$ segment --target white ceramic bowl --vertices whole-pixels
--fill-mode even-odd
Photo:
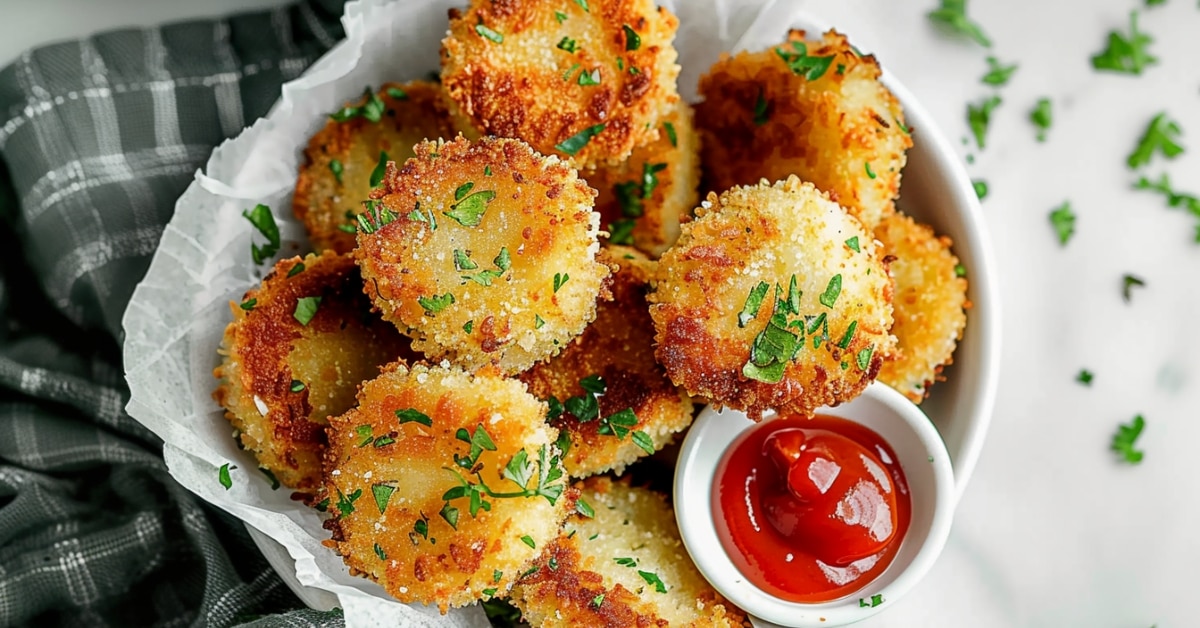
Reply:
[[[697,419],[684,442],[676,468],[674,491],[677,519],[683,541],[699,570],[721,594],[758,620],[785,626],[835,626],[859,621],[885,609],[915,585],[933,565],[948,536],[956,503],[954,478],[949,456],[936,429],[920,409],[898,392],[880,383],[871,384],[861,396],[837,407],[820,409],[817,413],[847,419],[870,428],[891,446],[905,475],[912,505],[910,525],[891,564],[875,579],[865,583],[858,591],[838,600],[813,605],[784,601],[758,588],[740,573],[719,539],[713,517],[712,489],[715,472],[725,453],[744,431],[756,425],[740,411],[706,408]],[[879,603],[870,602],[878,594]],[[763,421],[775,418],[771,413]]]

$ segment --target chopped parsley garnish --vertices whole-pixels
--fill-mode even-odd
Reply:
[[[861,252],[858,236],[854,236],[845,241],[846,246],[852,250],[856,252]]]
[[[856,364],[860,370],[865,371],[867,370],[870,364],[874,348],[873,345],[859,351],[856,356]]]
[[[956,277],[965,277],[967,273],[965,266],[961,264],[957,264],[954,268],[954,272]]]
[[[1129,424],[1120,424],[1112,440],[1111,449],[1120,455],[1124,461],[1133,464],[1138,464],[1143,460],[1144,452],[1134,448],[1136,441],[1144,429],[1145,423],[1143,415],[1136,415]]]
[[[569,431],[561,430],[555,444],[560,454],[564,456],[570,451],[572,444]],[[552,395],[547,402],[549,406],[551,402],[558,405],[551,405],[551,412],[546,413],[548,420],[562,415],[563,408],[559,402]],[[557,409],[557,412],[552,412]]]
[[[1018,69],[1018,64],[1014,64],[1007,66],[1002,65],[994,56],[987,56],[987,62],[990,70],[982,77],[981,81],[986,84],[999,87],[1005,85],[1009,80],[1014,72]]]
[[[985,148],[987,134],[991,115],[996,108],[1003,102],[999,96],[991,96],[977,104],[968,104],[967,115],[968,123],[979,149]]]
[[[631,557],[618,557],[613,559],[617,565],[627,567],[637,567],[638,564],[635,558]]]
[[[377,164],[370,175],[369,184],[371,188],[376,188],[382,183],[386,170],[388,160],[389,162],[389,157],[386,151],[381,151],[379,157]]]
[[[481,23],[475,26],[475,31],[481,36],[493,42],[498,44],[503,42],[503,35]]]
[[[1061,244],[1064,245],[1068,242],[1074,233],[1075,219],[1075,214],[1072,212],[1069,201],[1064,201],[1064,203],[1050,213],[1050,221],[1057,234]]]
[[[479,225],[487,209],[487,205],[496,197],[496,191],[486,190],[477,192],[461,198],[456,190],[456,203],[452,204],[448,210],[442,213],[453,219],[461,225],[468,227],[474,227]],[[466,184],[457,189],[462,190]]]
[[[876,173],[873,171],[869,162],[864,163],[866,173],[870,179],[876,179],[877,177]]]
[[[387,560],[387,555],[384,549],[376,542],[374,545],[374,552],[380,560]]]
[[[865,607],[870,608],[878,606],[883,603],[884,599],[882,594],[876,594],[871,596],[870,601],[861,597],[859,601],[860,607]]]
[[[357,489],[348,495],[345,495],[338,487],[337,491],[338,497],[337,506],[339,513],[339,518],[349,515],[355,511],[354,502],[361,497],[363,492],[361,488]]]
[[[565,285],[569,279],[569,275],[565,273],[555,273],[553,281],[553,292],[557,293],[563,285]]]
[[[1190,194],[1173,191],[1168,175],[1163,173],[1157,181],[1152,181],[1146,177],[1140,177],[1134,189],[1150,190],[1161,194],[1166,197],[1168,206],[1174,208],[1185,208],[1193,215],[1200,219],[1200,197]],[[1197,225],[1196,242],[1200,244],[1200,225]]]
[[[556,48],[566,51],[573,54],[578,51],[577,41],[565,36],[557,43]]]
[[[386,90],[386,94],[390,97],[396,100],[406,100],[408,97],[407,93],[402,89],[395,87],[388,87]]]
[[[567,14],[560,11],[555,11],[555,17],[559,24],[563,23],[568,17]]]
[[[447,500],[438,514],[456,531],[459,517],[459,510],[455,507],[451,506]]]
[[[605,593],[601,593],[592,598],[590,604],[594,607],[599,608],[602,604],[605,597]]]
[[[677,147],[677,136],[675,126],[670,122],[664,122],[663,125],[664,128],[670,143],[672,147]]]
[[[498,279],[511,268],[511,260],[507,247],[502,247],[496,258],[494,258],[493,263],[498,270],[489,269],[485,269],[473,274],[461,275],[462,279],[473,281],[478,284],[489,288],[493,279]],[[471,265],[463,268],[473,269],[478,267],[476,264],[468,259],[464,259]],[[460,260],[456,259],[456,268],[458,268]]]
[[[364,92],[365,102],[359,106],[346,106],[336,112],[330,114],[330,118],[337,122],[344,122],[360,116],[372,123],[378,123],[382,118],[386,109],[384,101],[368,86]]]
[[[413,408],[396,410],[394,414],[398,419],[400,424],[404,424],[410,422],[416,422],[428,427],[432,427],[432,419],[427,415]]]
[[[365,234],[370,234],[374,233],[384,226],[394,221],[396,217],[389,209],[377,201],[370,200],[366,202],[367,209],[363,213],[356,216],[356,221],[358,226],[358,230]],[[408,218],[414,219],[411,213]],[[418,208],[414,213],[420,213]],[[436,224],[431,227],[436,229]],[[429,220],[421,220],[425,223]]]
[[[804,321],[787,322],[788,315],[799,315],[801,292],[797,287],[797,281],[793,275],[785,300],[782,287],[776,286],[775,307],[766,327],[756,336],[751,346],[750,358],[743,366],[742,372],[745,377],[766,383],[777,383],[782,379],[787,363],[793,360],[803,346]],[[825,317],[823,313],[818,319],[823,321]]]
[[[632,433],[632,441],[641,449],[647,453],[647,455],[651,455],[655,453],[655,448],[652,439],[644,432],[639,430]]]
[[[609,236],[609,240],[612,244],[623,245],[630,245],[633,241],[633,234],[636,224],[636,220],[631,218],[621,218],[608,225]]]
[[[264,467],[259,467],[259,469],[264,475],[267,479],[271,486],[271,490],[276,490],[280,488],[281,484],[279,480],[271,470]]]
[[[989,189],[987,182],[983,180],[973,180],[972,183],[973,188],[979,200],[983,200],[987,196]]]
[[[463,251],[458,249],[453,249],[453,257],[455,268],[458,271],[478,269],[478,265],[469,258],[468,254]]]
[[[374,447],[379,448],[392,444],[396,442],[394,438],[389,435],[384,435],[376,438],[373,443]]]
[[[470,439],[471,455],[464,458],[455,453],[455,464],[475,476],[475,481],[469,480],[455,469],[447,468],[456,478],[458,485],[445,492],[442,497],[445,503],[442,511],[452,511],[456,523],[459,511],[450,505],[451,501],[467,498],[469,515],[476,517],[479,510],[491,511],[491,504],[487,499],[498,499],[544,497],[553,506],[565,489],[564,476],[560,456],[551,456],[545,445],[539,446],[537,461],[530,461],[527,452],[523,449],[517,452],[505,467],[502,474],[504,479],[517,485],[520,491],[500,492],[488,486],[481,476],[481,470],[476,464],[480,452],[484,449],[495,451],[495,446],[480,424]],[[466,429],[460,429],[456,435],[461,441],[465,435]]]
[[[805,77],[808,81],[815,81],[825,74],[836,55],[822,56],[808,56],[806,43],[799,41],[790,42],[792,50],[788,51],[785,47],[778,47],[774,49],[777,54],[794,74]]]
[[[667,589],[666,586],[656,573],[638,570],[638,573],[648,584],[653,585],[656,591],[660,593],[666,593]]]
[[[359,440],[357,447],[361,448],[367,446],[372,442],[374,437],[372,429],[369,424],[364,424],[355,427],[355,434]]]
[[[1081,369],[1076,377],[1076,381],[1084,385],[1090,386],[1094,378],[1094,374],[1086,369]]]
[[[482,594],[486,596],[491,597],[495,595],[498,589],[492,588],[487,588],[482,590]]]
[[[1132,295],[1131,293],[1133,287],[1143,287],[1146,285],[1145,281],[1138,277],[1129,274],[1125,274],[1122,279],[1123,283],[1122,291],[1122,295],[1125,302],[1131,302]]]
[[[298,298],[293,315],[294,319],[299,322],[302,326],[307,326],[317,312],[322,297],[318,296],[314,297],[304,297]]]
[[[464,332],[468,334],[472,333],[473,327],[473,320],[468,320],[463,326]]]
[[[644,212],[644,207],[642,199],[642,187],[635,181],[618,183],[613,186],[613,191],[623,214],[626,218],[637,218],[642,216]]]
[[[299,274],[305,270],[305,266],[302,262],[298,262],[291,267],[286,276],[288,278],[292,277]]]
[[[498,570],[493,570],[493,583],[499,583],[502,578],[502,571]]]
[[[305,390],[306,386],[301,380],[292,379],[289,388],[290,392],[295,393],[301,392]]]
[[[840,273],[831,278],[824,293],[819,298],[820,303],[826,307],[833,308],[840,294],[842,286],[842,278]]]
[[[280,232],[268,205],[259,204],[250,210],[244,210],[242,215],[269,241],[261,247],[252,243],[252,258],[255,264],[260,264],[277,253],[281,245]]]
[[[968,18],[966,14],[966,0],[941,0],[940,8],[928,13],[927,17],[937,25],[950,32],[968,37],[980,45],[986,47],[991,47],[991,42],[978,24]]]
[[[371,486],[374,499],[380,514],[383,514],[396,487],[383,483],[378,483]]]
[[[1181,131],[1179,125],[1166,117],[1166,113],[1162,112],[1153,118],[1134,150],[1127,159],[1128,166],[1132,169],[1148,164],[1157,149],[1168,159],[1173,159],[1184,152],[1184,148],[1177,141]]]
[[[563,73],[562,79],[564,82],[569,81],[570,77],[574,74],[574,71],[580,67],[580,63],[574,63],[567,71]]]
[[[767,282],[760,281],[758,285],[752,288],[745,301],[743,309],[738,315],[738,323],[739,327],[743,327],[757,316],[763,301],[770,287]]]
[[[535,329],[541,329],[545,324],[545,322],[539,314],[535,314]]]
[[[634,51],[638,50],[641,44],[641,39],[637,32],[627,24],[622,25],[625,36],[625,51]]]
[[[1051,101],[1044,97],[1039,99],[1030,114],[1030,119],[1037,129],[1037,141],[1041,142],[1045,141],[1047,132],[1052,124],[1052,108]]]
[[[1090,58],[1095,69],[1135,75],[1140,75],[1145,67],[1155,64],[1159,61],[1148,52],[1147,47],[1153,42],[1153,38],[1138,31],[1137,24],[1138,11],[1132,11],[1130,17],[1130,32],[1128,37],[1114,30],[1109,33],[1106,49]]]
[[[427,315],[437,314],[456,301],[452,293],[448,292],[442,295],[433,295],[429,297],[418,297],[418,304],[424,309]]]
[[[413,525],[413,532],[409,535],[414,545],[418,544],[415,538],[415,534],[423,538],[428,539],[428,517],[422,513],[419,519],[416,520]]]
[[[218,476],[219,483],[227,490],[231,489],[232,483],[230,472],[231,469],[236,469],[236,466],[232,466],[228,463],[224,463],[219,469]]]
[[[842,349],[847,349],[850,344],[851,343],[857,328],[858,321],[856,319],[848,326],[842,338],[838,343],[838,347]]]
[[[535,542],[530,535],[524,535],[519,539],[531,548],[536,548]]]
[[[586,12],[590,12],[587,0],[574,0],[576,4],[577,4]]]
[[[246,311],[252,311],[257,303],[257,298],[251,298],[239,304],[240,308]]]
[[[594,137],[604,130],[606,124],[602,123],[584,129],[576,134],[558,144],[555,145],[555,149],[568,155],[574,156]]]
[[[764,91],[760,86],[758,93],[753,114],[753,123],[757,126],[761,126],[769,121],[769,104],[764,95]]]
[[[575,511],[582,516],[590,518],[594,518],[595,514],[594,509],[585,501],[581,498],[576,500]]]
[[[329,163],[329,168],[338,183],[342,183],[343,179],[344,167],[341,161],[337,159],[331,159]]]
[[[599,68],[595,68],[590,72],[584,71],[580,73],[577,81],[580,86],[591,86],[600,84],[600,72]]]

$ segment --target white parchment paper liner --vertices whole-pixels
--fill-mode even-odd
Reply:
[[[250,256],[251,242],[262,239],[240,213],[260,202],[271,207],[285,243],[278,258],[304,253],[309,249],[303,229],[291,213],[291,196],[306,140],[326,122],[327,114],[363,92],[364,87],[425,77],[438,69],[439,44],[447,29],[447,10],[459,2],[364,0],[347,4],[343,22],[348,37],[301,76],[283,87],[280,101],[270,114],[215,150],[205,168],[179,200],[145,279],[136,289],[125,316],[125,363],[132,394],[127,411],[165,441],[164,455],[171,473],[183,486],[238,517],[285,548],[294,563],[295,576],[301,584],[326,593],[327,604],[343,607],[348,625],[482,626],[488,623],[477,605],[442,615],[434,608],[401,605],[368,579],[350,576],[340,557],[320,543],[329,537],[321,525],[321,514],[290,499],[288,489],[273,490],[251,456],[237,447],[229,424],[210,395],[216,383],[211,372],[219,361],[216,351],[230,316],[227,303],[238,300],[272,265],[254,266]],[[662,3],[681,19],[676,44],[683,69],[679,84],[684,99],[694,100],[697,77],[726,49],[778,42],[803,4],[754,0],[700,0]],[[228,491],[218,481],[219,466],[236,464]]]

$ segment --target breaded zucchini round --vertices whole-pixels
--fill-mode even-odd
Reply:
[[[612,276],[612,299],[599,302],[595,321],[558,355],[519,375],[534,396],[551,401],[550,423],[571,437],[563,457],[565,466],[571,477],[583,477],[612,469],[619,473],[629,464],[660,449],[693,421],[693,408],[690,398],[672,383],[653,355],[654,332],[645,295],[656,265],[634,249],[613,246],[601,253],[620,269]]]
[[[493,362],[510,375],[556,353],[594,318],[596,298],[610,269],[596,260],[598,217],[590,208],[595,194],[572,169],[554,157],[541,157],[520,140],[485,138],[476,144],[460,138],[450,142],[424,142],[402,169],[389,168],[382,187],[371,193],[378,204],[360,225],[355,256],[363,272],[365,290],[384,317],[414,338],[414,347],[436,360],[446,358],[470,370]]]
[[[372,176],[382,177],[381,161],[391,160],[401,163],[413,156],[413,145],[426,139],[452,138],[455,134],[445,107],[440,86],[425,80],[400,84],[387,84],[379,92],[363,97],[357,104],[347,105],[351,114],[335,113],[322,129],[311,138],[305,151],[305,162],[300,171],[293,200],[293,212],[305,227],[316,250],[332,249],[342,253],[351,251],[355,247],[354,217],[363,211],[362,203],[370,196]]]
[[[894,323],[890,331],[897,339],[897,351],[893,358],[884,362],[878,376],[879,380],[900,391],[915,403],[920,403],[928,393],[929,387],[939,379],[943,366],[952,363],[952,356],[966,324],[967,280],[958,274],[959,261],[951,250],[952,242],[947,236],[938,237],[930,227],[916,222],[908,216],[898,212],[884,220],[875,230],[875,236],[882,244],[883,252],[892,259],[890,266],[894,281]]]
[[[892,325],[892,284],[874,239],[858,220],[811,185],[791,176],[784,182],[731,189],[720,196],[710,195],[693,222],[684,225],[681,240],[660,259],[656,289],[650,296],[657,343],[656,355],[674,382],[692,394],[745,411],[755,418],[766,409],[808,415],[822,405],[835,405],[858,395],[874,377],[896,341],[888,332]]]
[[[458,117],[484,135],[520,138],[544,155],[558,154],[577,166],[620,162],[636,147],[656,140],[660,126],[677,98],[676,81],[679,70],[672,41],[679,21],[665,9],[656,7],[653,0],[598,0],[550,3],[537,0],[473,0],[465,11],[451,10],[449,33],[442,43],[442,80]]]
[[[683,546],[672,510],[663,495],[598,476],[576,485],[581,489],[580,499],[590,505],[595,517],[570,516],[564,531],[534,563],[539,569],[519,580],[511,599],[531,625],[548,627],[567,626],[599,626],[622,628],[629,626],[748,626],[741,611],[724,600],[698,572]]]
[[[433,367],[418,363],[408,369],[398,363],[375,379],[364,384],[358,396],[358,406],[330,421],[324,473],[330,518],[325,524],[347,565],[377,582],[400,601],[438,605],[443,610],[476,602],[486,590],[507,591],[527,565],[556,537],[572,503],[554,445],[558,431],[544,422],[545,405],[526,392],[524,385],[487,368],[473,376],[455,367]]]
[[[699,139],[692,126],[692,109],[680,100],[664,122],[658,140],[635,149],[630,158],[617,166],[601,166],[583,171],[581,175],[598,191],[595,210],[601,214],[601,226],[610,233],[609,241],[615,244],[629,244],[656,258],[678,239],[681,218],[689,215],[698,203],[698,190],[700,176]]]
[[[872,55],[860,56],[842,34],[829,30],[819,42],[806,41],[804,31],[792,30],[782,46],[755,53],[743,52],[733,56],[725,55],[700,79],[699,91],[704,100],[696,106],[696,123],[702,137],[702,153],[707,185],[716,190],[755,183],[762,177],[774,182],[793,174],[814,184],[871,228],[893,211],[900,185],[900,174],[912,143],[898,99],[880,82],[881,69]]]
[[[320,457],[325,445],[324,427],[328,417],[352,408],[359,383],[377,376],[380,366],[400,358],[411,358],[408,340],[370,311],[370,303],[361,291],[361,278],[351,256],[326,253],[280,260],[259,288],[249,290],[241,304],[230,303],[233,321],[227,326],[219,352],[223,362],[213,372],[220,383],[213,395],[238,433],[241,444],[285,485],[311,496],[320,485]]]

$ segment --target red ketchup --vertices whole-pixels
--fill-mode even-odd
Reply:
[[[782,599],[807,603],[827,602],[849,595],[882,573],[896,555],[911,519],[911,503],[905,479],[894,451],[872,430],[850,421],[830,416],[810,418],[777,418],[748,429],[731,447],[717,469],[713,503],[716,528],[724,548],[742,574],[760,589]]]

